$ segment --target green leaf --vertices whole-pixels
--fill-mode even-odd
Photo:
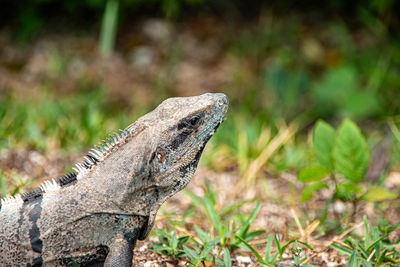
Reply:
[[[332,243],[330,246],[336,250],[340,253],[346,255],[351,255],[352,251],[352,250],[346,247],[338,245],[339,244]]]
[[[280,241],[277,235],[274,235],[274,238],[277,249],[281,259],[282,261],[282,251]]]
[[[296,242],[298,242],[303,245],[307,247],[308,249],[313,250],[315,249],[309,244],[305,242],[299,240]]]
[[[197,252],[191,249],[186,246],[183,246],[183,249],[187,257],[192,260],[200,258],[198,257],[200,256],[196,253]]]
[[[253,231],[245,234],[244,237],[246,241],[248,241],[252,240],[256,237],[263,234],[264,232],[265,234],[265,230],[255,230],[257,231]]]
[[[187,189],[184,189],[183,192],[185,195],[189,197],[191,201],[194,206],[203,208],[206,211],[204,202],[203,201],[200,197],[197,196],[193,193]]]
[[[234,237],[236,237],[251,251],[252,251],[258,260],[258,262],[262,264],[266,264],[262,258],[262,256],[257,252],[258,251],[243,239],[239,236],[237,235]]]
[[[361,198],[361,199],[372,202],[376,201],[380,201],[396,199],[397,197],[398,196],[394,193],[384,188],[380,187],[370,187],[372,188],[368,188],[364,195]]]
[[[211,252],[219,242],[217,240],[213,240],[209,242],[208,242],[204,245],[204,249],[203,250],[200,254],[200,257],[203,258],[204,258],[210,254]]]
[[[259,202],[258,201],[255,208],[254,208],[244,224],[238,229],[235,235],[237,235],[243,238],[249,240],[246,238],[252,237],[252,234],[251,236],[247,236],[247,233],[250,227],[250,226],[254,221],[261,207],[261,203]],[[234,238],[231,243],[231,246],[237,246],[240,242],[238,239]]]
[[[355,249],[352,251],[352,255],[351,253],[348,264],[348,267],[359,267],[359,260],[360,256],[357,251],[357,249]]]
[[[332,152],[334,147],[335,141],[335,132],[333,128],[328,124],[322,120],[319,120],[314,128],[313,135],[313,150],[315,154],[317,159],[321,165],[333,171],[333,165]]]
[[[369,153],[367,145],[365,140],[356,124],[349,119],[345,119],[340,126],[338,130],[334,148],[333,152],[333,156],[335,161],[335,170],[342,174],[348,179],[353,182],[358,182],[364,178],[369,164]]]
[[[361,255],[361,257],[367,258],[369,257],[369,253],[361,246],[360,242],[357,242],[356,248],[360,251]]]
[[[207,213],[210,219],[218,233],[219,234],[221,235],[222,230],[223,231],[221,222],[220,221],[219,217],[215,210],[214,206],[210,197],[207,193],[204,197],[204,200]],[[221,237],[223,237],[222,235]]]
[[[369,226],[367,220],[367,216],[365,215],[363,216],[364,230],[364,247],[367,248],[370,244],[371,237],[369,233]]]
[[[173,249],[176,249],[178,244],[178,240],[176,234],[176,233],[174,230],[171,236],[170,244]]]
[[[316,166],[307,167],[300,171],[298,178],[299,181],[305,183],[310,182],[314,182],[322,180],[324,178],[330,173],[328,169],[320,165],[316,165]]]
[[[366,260],[362,258],[361,259],[361,266],[364,267],[373,267],[371,263]]]
[[[366,250],[368,251],[372,251],[374,248],[376,252],[379,252],[380,250],[380,242],[388,236],[390,235],[388,234],[386,234],[376,239]],[[377,258],[379,257],[377,254]]]
[[[179,236],[178,243],[178,247],[180,247],[185,243],[188,241],[189,237],[190,236],[181,236],[180,238]]]
[[[199,238],[203,243],[204,244],[212,240],[209,236],[209,235],[196,225],[194,225],[194,228],[197,234],[197,235]]]
[[[267,238],[267,241],[265,255],[265,262],[271,262],[272,260],[271,253],[272,247],[273,237],[270,233]]]
[[[355,184],[351,182],[347,182],[349,183],[341,183],[337,185],[337,191],[336,193],[338,198],[344,200],[352,200],[356,195],[356,194],[361,192],[361,188]]]
[[[281,247],[281,254],[282,252],[281,257],[282,255],[288,246],[292,243],[296,242],[298,240],[291,240],[289,241],[285,244],[285,245]]]
[[[242,200],[233,204],[230,204],[228,205],[219,212],[220,216],[222,217],[232,212],[237,210],[244,205],[249,203],[254,202],[254,200],[248,199],[244,200]]]
[[[224,266],[226,267],[230,267],[232,266],[232,262],[229,250],[228,248],[224,248]]]
[[[260,210],[261,206],[261,203],[259,202],[257,202],[256,206],[252,211],[250,215],[246,221],[239,229],[236,234],[242,237],[248,231],[249,227],[254,221],[257,215]]]
[[[319,192],[322,188],[328,188],[328,185],[324,182],[314,182],[316,183],[311,183],[306,186],[303,190],[301,197],[301,201],[304,203],[312,199],[313,195],[315,192]]]

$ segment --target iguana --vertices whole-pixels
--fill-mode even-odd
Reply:
[[[90,151],[81,163],[76,164],[72,172],[53,180],[44,182],[39,188],[31,192],[4,199],[0,201],[0,266],[73,266],[75,262],[83,266],[131,266],[136,239],[142,240],[147,237],[154,224],[157,211],[163,202],[185,187],[193,176],[205,145],[221,123],[228,108],[228,100],[226,95],[220,93],[214,94],[208,93],[199,96],[170,98],[162,102],[156,109],[140,118],[125,129],[113,134]]]

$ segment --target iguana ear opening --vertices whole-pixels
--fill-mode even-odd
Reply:
[[[142,227],[138,237],[139,240],[143,240],[147,238],[153,227],[155,223],[155,219],[157,212],[157,211],[155,212],[150,212],[150,214],[146,223]]]

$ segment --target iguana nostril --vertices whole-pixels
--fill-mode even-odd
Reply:
[[[217,100],[217,104],[219,108],[221,108],[228,105],[228,99],[226,95],[221,93],[220,95],[219,93],[219,97],[221,97]]]

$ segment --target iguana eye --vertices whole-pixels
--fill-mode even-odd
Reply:
[[[190,124],[193,126],[197,125],[199,121],[199,117],[197,116],[195,116],[190,119]]]
[[[160,148],[157,148],[156,155],[157,160],[161,163],[164,164],[166,160],[166,154],[164,150]]]
[[[193,129],[199,126],[199,124],[203,115],[204,114],[198,114],[194,115],[191,115],[183,119],[178,123],[177,128],[178,130],[185,129]]]

